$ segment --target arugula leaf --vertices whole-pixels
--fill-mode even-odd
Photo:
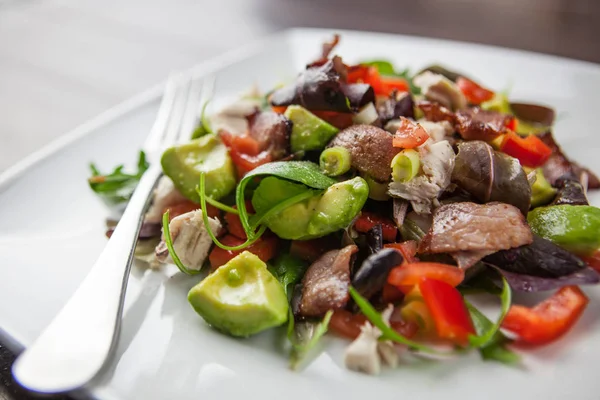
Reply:
[[[361,311],[369,321],[372,324],[379,329],[383,333],[379,340],[390,340],[397,343],[405,345],[413,350],[417,350],[424,353],[439,355],[446,355],[454,353],[452,352],[448,352],[440,351],[413,341],[401,335],[386,324],[381,316],[366,299],[359,294],[352,286],[349,290],[351,296],[354,300]]]
[[[468,339],[471,346],[479,348],[484,347],[493,340],[493,338],[498,332],[503,321],[510,308],[512,295],[510,287],[506,279],[502,277],[503,287],[501,295],[500,293],[501,304],[502,302],[501,314],[495,324],[485,330],[484,333],[479,333],[477,337],[473,335]],[[469,304],[471,308],[475,308]],[[480,326],[481,322],[479,322]]]
[[[290,313],[291,322],[288,326],[288,339],[290,340],[292,347],[290,361],[290,368],[294,370],[298,368],[298,367],[311,350],[316,346],[319,341],[325,334],[327,332],[329,323],[333,314],[333,310],[329,310],[324,317],[322,321],[318,323],[304,322],[303,323],[294,325],[294,321],[293,314]]]
[[[239,213],[241,223],[249,239],[254,238],[258,233],[254,231],[258,225],[255,221],[254,228],[251,226],[245,204],[245,193],[246,187],[250,181],[257,177],[266,175],[273,176],[304,184],[310,188],[324,190],[337,182],[335,180],[323,174],[317,164],[306,161],[278,161],[264,164],[254,169],[245,175],[239,183],[236,192],[236,202]],[[302,200],[295,199],[297,202]]]
[[[520,362],[520,356],[505,347],[511,342],[501,331],[495,329],[495,332],[487,343],[483,346],[479,348],[479,352],[484,360],[492,360],[501,362],[507,364],[514,364]],[[467,301],[464,301],[470,313],[476,332],[480,335],[485,335],[485,333],[493,330],[495,325],[483,314]]]
[[[200,273],[200,271],[192,270],[188,269],[181,261],[176,253],[174,249],[172,238],[170,233],[169,224],[169,209],[163,215],[162,220],[164,240],[168,250],[170,256],[175,264],[179,269],[183,273],[189,275],[196,275]],[[205,221],[206,227],[210,226],[206,223],[209,221]]]
[[[308,266],[305,262],[289,254],[285,253],[276,258],[268,268],[269,270],[283,286],[285,293],[289,296],[293,287],[303,276]]]
[[[112,206],[127,202],[130,198],[138,183],[142,176],[149,166],[144,152],[140,151],[137,164],[138,173],[132,174],[123,173],[124,165],[117,166],[110,174],[102,174],[98,169],[95,164],[91,163],[90,168],[92,175],[88,180],[89,186],[107,205]]]
[[[409,85],[410,91],[412,94],[417,95],[421,94],[421,89],[413,83],[413,76],[411,76],[410,71],[407,67],[406,69],[396,75],[399,77],[401,77],[405,79]]]

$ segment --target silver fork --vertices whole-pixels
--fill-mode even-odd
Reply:
[[[31,390],[44,393],[67,392],[81,387],[92,380],[101,370],[113,352],[119,335],[124,299],[135,246],[144,213],[150,201],[152,191],[161,175],[160,155],[164,149],[184,139],[188,139],[197,114],[202,82],[193,82],[191,76],[178,74],[169,78],[157,118],[144,146],[151,165],[142,177],[106,247],[80,286],[65,306],[31,346],[20,355],[13,366],[13,375],[20,384]]]

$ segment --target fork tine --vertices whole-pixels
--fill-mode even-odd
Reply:
[[[173,107],[169,116],[169,119],[165,134],[162,140],[161,149],[176,143],[182,135],[182,123],[187,105],[188,101],[191,84],[191,79],[189,75],[184,75],[179,83]]]
[[[150,132],[143,146],[146,153],[150,156],[160,148],[160,144],[165,133],[169,119],[174,103],[177,91],[180,84],[181,74],[172,73],[169,77],[167,81],[159,110],[157,116]]]
[[[201,97],[204,89],[203,80],[193,79],[191,85],[187,101],[187,104],[182,121],[179,140],[187,139],[191,138],[191,136],[198,124],[200,114],[199,111],[201,108]],[[189,135],[186,139],[185,135]]]

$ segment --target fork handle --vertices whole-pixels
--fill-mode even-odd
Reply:
[[[87,383],[95,377],[112,354],[118,338],[126,288],[138,234],[153,190],[162,173],[160,163],[153,163],[151,167],[145,172],[133,194],[114,232],[100,256],[78,289],[59,313],[37,339],[16,361],[13,367],[13,373],[18,382],[30,390],[46,393],[56,393],[69,391],[79,388]]]

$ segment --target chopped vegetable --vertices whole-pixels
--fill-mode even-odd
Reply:
[[[456,79],[456,84],[463,93],[469,103],[477,105],[490,100],[494,97],[494,92],[484,88],[479,85],[473,81],[467,78],[461,76]]]
[[[464,279],[465,274],[463,270],[451,265],[431,262],[417,262],[415,263],[408,263],[397,267],[391,271],[388,277],[388,282],[402,290],[407,287],[411,288],[416,285],[418,285],[425,279],[433,279],[444,282],[454,287],[460,284]]]
[[[394,181],[401,182],[407,182],[414,178],[419,173],[421,165],[418,151],[410,149],[402,151],[396,155],[392,161],[391,168],[392,166],[392,177]]]
[[[284,324],[288,318],[288,300],[283,288],[267,269],[266,264],[255,255],[248,252],[243,252],[211,274],[191,289],[188,295],[188,300],[197,313],[204,318],[206,322],[221,331],[230,335],[244,337],[249,336],[270,328]]]
[[[315,324],[308,323],[296,324],[297,327],[294,331],[293,339],[290,339],[292,346],[292,350],[290,360],[290,367],[296,370],[311,350],[317,345],[320,340],[327,332],[333,311],[328,311],[319,323]]]
[[[565,286],[552,296],[532,308],[516,305],[511,307],[502,325],[503,328],[518,335],[521,341],[534,345],[543,345],[554,341],[569,331],[582,314],[589,301],[585,294],[576,286]]]
[[[184,196],[195,202],[200,201],[196,188],[202,171],[206,178],[206,195],[217,200],[229,194],[235,187],[236,182],[233,164],[226,148],[216,135],[210,134],[186,143],[177,145],[166,150],[162,155],[161,162],[164,173],[172,179],[175,186]]]
[[[246,247],[244,247],[244,250],[258,256],[264,263],[270,260],[276,255],[278,242],[277,237],[269,235],[256,239],[253,243]],[[216,246],[211,251],[208,257],[213,271],[230,261],[242,252],[242,250],[229,250]],[[221,239],[221,243],[227,246],[236,247],[245,243],[246,239],[240,239],[232,235],[228,235]]]
[[[429,136],[423,127],[417,123],[413,122],[406,118],[400,116],[400,124],[393,138],[393,146],[396,147],[408,149],[412,149],[422,144],[429,139]]]
[[[284,288],[284,291],[289,295],[294,285],[301,280],[308,266],[305,262],[289,254],[283,254],[272,261],[268,268],[271,273],[278,279]]]
[[[302,107],[293,105],[288,107],[284,115],[292,122],[292,130],[290,140],[290,144],[292,152],[315,150],[320,150],[324,148],[327,143],[339,130]]]
[[[353,287],[364,297],[369,298],[382,291],[390,273],[396,267],[403,263],[404,259],[400,252],[390,249],[384,249],[367,257],[356,271],[352,280]]]
[[[137,166],[137,172],[134,174],[128,174],[123,172],[124,166],[122,165],[117,166],[110,174],[102,174],[98,169],[94,163],[90,164],[92,175],[88,180],[90,188],[109,206],[115,206],[128,201],[142,176],[149,166],[144,152],[140,150]]]
[[[522,138],[513,132],[507,132],[500,147],[501,151],[509,155],[518,159],[523,166],[534,168],[542,166],[549,158],[553,151],[537,137],[533,135],[531,135],[525,138]]]
[[[600,209],[592,206],[583,206],[559,205],[557,206],[540,207],[533,210],[528,214],[528,221],[531,228],[534,233],[578,255],[588,255],[600,248]]]
[[[349,171],[351,167],[351,156],[347,149],[343,147],[331,147],[331,148],[324,149],[319,158],[321,170],[328,176],[339,176]]]
[[[548,182],[544,176],[543,171],[540,167],[536,171],[536,179],[532,187],[531,207],[534,208],[545,205],[552,201],[555,197],[557,192]]]
[[[434,279],[424,278],[419,284],[419,288],[423,297],[424,301],[432,316],[435,324],[437,333],[439,337],[450,340],[465,347],[468,343],[469,335],[475,334],[474,327],[460,292],[451,285],[445,282]]]

